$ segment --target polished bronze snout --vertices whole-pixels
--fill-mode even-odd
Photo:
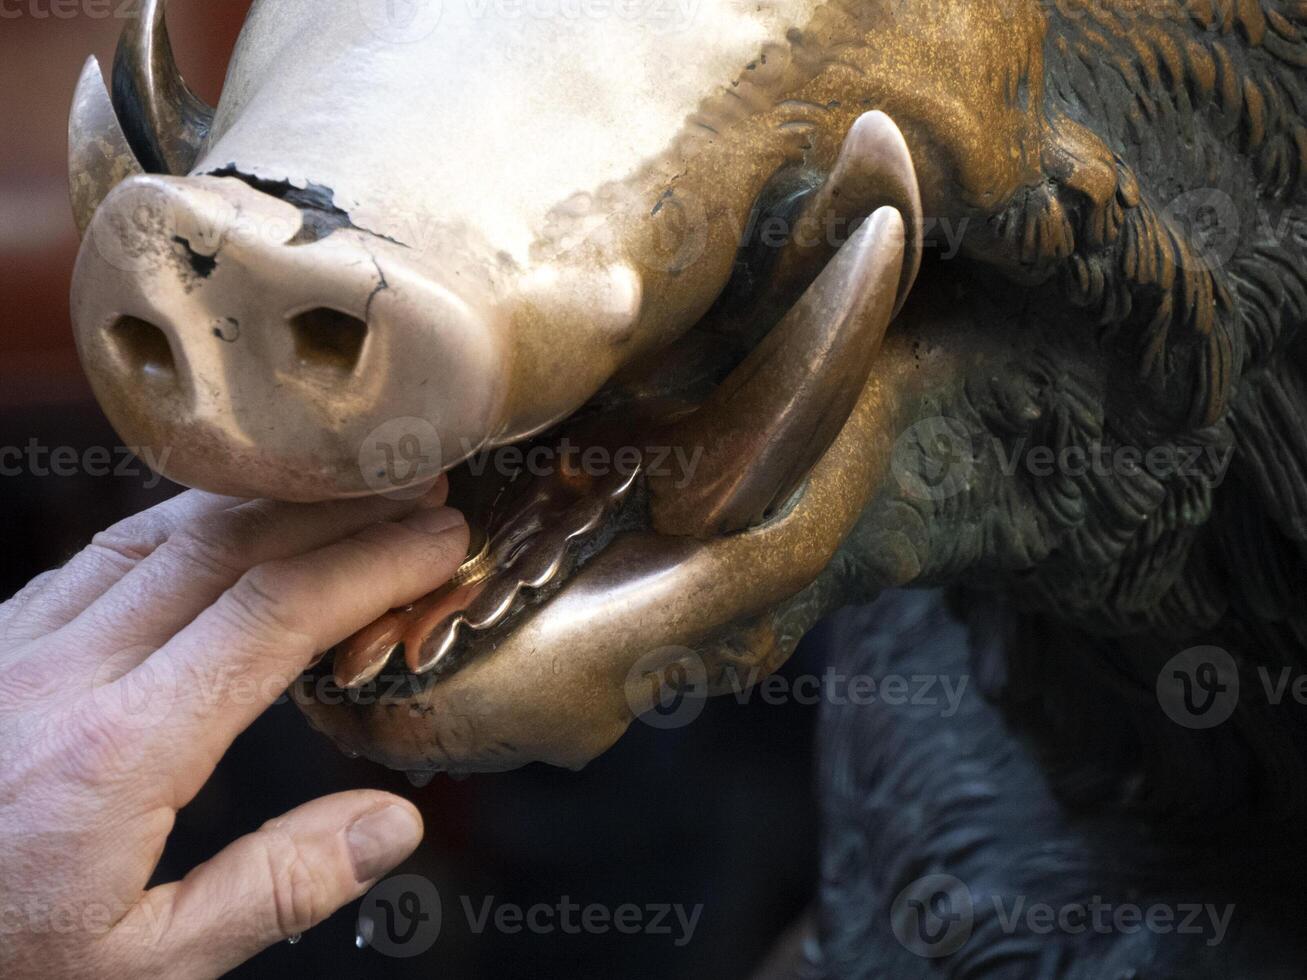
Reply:
[[[384,492],[423,482],[476,451],[498,425],[504,373],[501,337],[488,303],[456,292],[428,269],[417,271],[402,246],[354,227],[329,228],[296,205],[233,178],[138,176],[119,184],[100,207],[85,236],[72,288],[75,331],[84,365],[102,405],[128,445],[152,447],[170,479],[217,492],[305,500]]]

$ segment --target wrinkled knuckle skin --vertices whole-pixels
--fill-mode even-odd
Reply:
[[[467,542],[462,537],[448,532],[433,536],[399,524],[377,524],[364,529],[344,543],[344,560],[351,569],[357,568],[361,574],[369,574],[369,569],[375,569],[379,560],[389,559],[393,560],[400,556],[403,561],[421,560],[442,563],[448,558],[452,559],[454,568],[465,557]]]
[[[41,573],[31,580],[8,600],[0,604],[0,615],[12,612],[29,602],[58,576],[59,569],[51,569]]]
[[[420,544],[417,532],[397,524],[378,524],[369,526],[338,542],[331,547],[329,564],[310,556],[294,559],[281,563],[284,567],[295,568],[308,576],[312,567],[329,570],[332,574],[328,581],[335,583],[344,582],[384,582],[392,576],[394,568]]]
[[[30,628],[21,615],[47,588],[51,587],[58,574],[58,570],[52,570],[41,573],[8,600],[0,604],[0,653],[6,644],[21,643],[30,637]]]
[[[243,572],[245,567],[240,558],[241,553],[233,540],[222,532],[220,521],[206,520],[179,532],[168,540],[159,550],[169,566],[179,568],[184,575],[195,574],[204,579],[234,579]]]
[[[98,553],[107,561],[114,562],[128,568],[145,559],[153,552],[160,542],[156,541],[142,542],[143,535],[132,533],[134,529],[119,525],[93,535],[86,552]]]
[[[283,936],[289,936],[306,931],[334,912],[325,880],[306,857],[293,836],[275,825],[266,825],[260,833],[270,888],[270,926]]]
[[[100,710],[92,702],[73,706],[59,726],[51,761],[57,770],[83,784],[94,785],[105,781],[115,774],[135,771],[141,754],[139,734],[124,726],[112,711]]]
[[[121,540],[106,539],[101,535],[97,535],[73,560],[70,565],[75,568],[79,566],[84,570],[101,571],[119,577],[126,574],[139,564],[148,554],[129,542]]]
[[[470,536],[470,532],[465,524],[458,527],[457,533],[452,529],[430,540],[435,553],[438,559],[443,562],[448,561],[452,569],[457,567],[466,557]]]
[[[243,574],[221,600],[220,605],[243,636],[270,637],[280,640],[309,638],[314,596],[306,575],[298,569],[296,563],[287,561],[271,563],[256,567]]]
[[[121,521],[98,533],[91,540],[90,549],[98,549],[109,558],[123,562],[129,567],[145,559],[167,541],[171,528],[166,519],[152,511],[146,511]]]
[[[34,705],[59,689],[59,683],[44,664],[31,659],[24,659],[29,653],[29,647],[20,644],[15,649],[19,660],[7,667],[4,682],[0,689],[0,709],[22,709]],[[4,751],[0,748],[0,764],[4,758]],[[0,739],[5,735],[0,726]],[[30,648],[35,649],[36,644],[32,644]],[[6,652],[0,647],[0,653]]]

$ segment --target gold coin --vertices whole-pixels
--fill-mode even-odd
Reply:
[[[485,578],[491,570],[492,562],[490,556],[490,538],[484,529],[472,528],[467,557],[449,581],[456,587],[471,584]]]

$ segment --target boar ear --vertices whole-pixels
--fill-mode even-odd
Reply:
[[[139,17],[125,28],[116,51],[113,76],[113,102],[129,142],[145,169],[154,173],[181,175],[189,171],[207,137],[215,111],[197,97],[184,82],[177,67],[167,31],[164,0],[143,0]]]
[[[84,233],[95,211],[112,188],[125,179],[142,173],[143,169],[129,146],[111,102],[97,57],[91,56],[85,64],[75,92],[68,125],[69,151],[69,192],[75,221],[80,235]]]
[[[894,311],[904,266],[905,225],[897,209],[884,206],[862,223],[794,306],[696,412],[676,424],[668,435],[669,445],[683,446],[697,461],[684,486],[651,474],[649,480],[654,528],[661,533],[704,538],[741,530],[768,518],[787,501],[839,434],[868,382],[874,360]]]

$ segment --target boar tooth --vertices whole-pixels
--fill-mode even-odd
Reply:
[[[376,678],[382,671],[397,647],[399,643],[388,643],[383,640],[364,645],[350,644],[341,648],[337,653],[333,661],[333,673],[335,681],[341,688],[350,689],[364,686]]]
[[[466,610],[486,588],[487,580],[479,580],[435,593],[430,602],[426,602],[420,615],[409,619],[404,633],[405,657],[409,669],[415,673],[423,673],[431,669],[448,651],[454,640],[457,626]]]
[[[545,582],[535,580],[544,568],[536,556],[541,553],[551,553],[560,560],[571,542],[597,529],[617,498],[605,497],[601,488],[592,495],[585,497],[564,514],[560,515],[554,528],[544,531],[533,540],[514,565],[517,576],[523,584],[537,587]]]
[[[815,273],[836,249],[839,243],[831,241],[829,229],[847,228],[879,207],[888,206],[898,210],[904,222],[906,250],[892,315],[897,317],[918,274],[922,256],[924,220],[919,185],[911,155],[901,131],[889,116],[877,110],[860,115],[848,132],[830,176],[803,207],[790,241],[783,249],[774,268],[775,279],[781,286],[811,281]]]
[[[571,538],[585,531],[579,531],[570,535],[564,532],[553,532],[542,535],[532,541],[528,549],[515,565],[513,574],[518,581],[520,587],[538,588],[548,583],[558,572],[562,565],[567,543]]]
[[[526,539],[508,556],[507,563],[496,575],[487,581],[484,595],[470,604],[464,617],[467,627],[476,630],[484,630],[496,624],[507,614],[523,588],[540,588],[554,578],[562,567],[570,542],[600,527],[605,514],[623,498],[634,482],[635,474],[629,474],[610,484],[598,487],[558,518],[558,528],[543,531]]]
[[[668,442],[699,456],[688,486],[680,488],[664,475],[649,477],[654,528],[661,533],[705,538],[744,529],[763,520],[773,508],[787,500],[839,434],[865,387],[895,304],[904,256],[904,226],[898,211],[885,206],[863,223],[789,312],[695,413],[671,427]]]
[[[450,652],[458,635],[459,628],[462,623],[462,616],[455,616],[445,621],[423,641],[420,647],[416,648],[419,652],[415,662],[417,666],[410,666],[414,674],[425,674],[436,668]]]
[[[370,682],[380,673],[402,639],[403,632],[409,611],[393,610],[357,632],[337,646],[333,661],[333,672],[337,685],[346,689],[360,687]]]
[[[130,144],[147,171],[182,176],[191,169],[209,132],[215,112],[185,84],[176,64],[167,29],[164,0],[143,0],[139,16],[123,30],[115,56],[113,75],[113,103]]]
[[[344,688],[359,687],[375,679],[400,643],[405,642],[412,623],[430,622],[432,609],[445,601],[450,589],[443,587],[404,609],[392,610],[359,631],[338,646],[333,668],[337,684]]]
[[[128,178],[144,172],[125,136],[106,87],[98,59],[92,56],[87,59],[76,87],[68,125],[69,163],[69,192],[75,221],[80,235],[84,233],[100,203],[117,184]]]
[[[509,573],[487,581],[485,591],[468,608],[464,615],[467,625],[474,630],[484,630],[496,624],[510,609],[521,587],[521,583],[514,574]]]

